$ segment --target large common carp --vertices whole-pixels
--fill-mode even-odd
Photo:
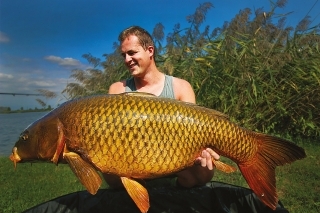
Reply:
[[[194,164],[195,160],[205,148],[211,148],[219,154],[227,157],[236,162],[248,184],[257,196],[270,208],[275,209],[278,200],[275,183],[275,167],[306,157],[304,150],[293,143],[283,139],[247,130],[233,123],[223,113],[193,104],[165,98],[159,98],[149,94],[141,93],[126,93],[117,95],[106,95],[86,97],[66,102],[29,126],[23,131],[14,147],[10,158],[14,163],[38,160],[47,160],[56,163],[66,161],[79,180],[91,194],[95,194],[100,186],[102,181],[97,171],[118,175],[129,194],[142,212],[146,212],[149,208],[149,199],[147,190],[134,179],[141,179],[154,178],[178,172]],[[215,166],[220,170],[230,171],[230,167],[218,161],[214,161]]]

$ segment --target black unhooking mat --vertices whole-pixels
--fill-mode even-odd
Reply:
[[[148,213],[223,213],[267,213],[271,212],[288,213],[279,201],[278,208],[274,211],[264,205],[253,193],[250,189],[218,182],[209,182],[206,186],[187,189],[172,186],[164,187],[155,187],[147,188],[149,193],[150,201],[150,208]],[[86,191],[81,191],[65,195],[46,202],[24,211],[24,213],[94,213],[141,213],[129,196],[125,189],[99,189],[96,195],[92,195]]]

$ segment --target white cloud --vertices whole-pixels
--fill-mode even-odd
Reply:
[[[0,73],[0,78],[1,80],[6,79],[12,79],[13,77],[14,76],[10,74]]]
[[[43,80],[41,81],[34,81],[31,83],[35,86],[47,88],[51,88],[57,86],[57,84],[53,82],[51,81],[53,80]]]
[[[0,42],[2,43],[6,43],[10,41],[9,37],[4,33],[0,31]]]
[[[0,73],[0,92],[11,92],[34,93],[39,89],[44,89],[59,93],[64,89],[68,80],[63,78],[53,78],[49,76],[45,76],[37,74],[25,73],[17,73],[13,75],[11,74]]]
[[[62,66],[72,66],[77,67],[82,66],[81,62],[78,60],[71,58],[63,58],[56,56],[51,55],[52,56],[50,56],[45,57],[45,59],[51,62],[56,63]]]

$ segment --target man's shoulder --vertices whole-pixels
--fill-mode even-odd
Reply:
[[[188,81],[177,77],[173,77],[173,84],[178,86],[181,87],[181,86],[184,87],[184,86],[187,87],[191,87],[191,85]]]
[[[195,103],[195,95],[192,87],[190,83],[186,80],[180,78],[174,77],[173,78],[173,86],[174,92],[176,99],[183,101],[194,103]]]
[[[112,94],[116,94],[125,92],[126,80],[122,80],[124,81],[119,81],[114,83],[110,85],[109,90],[109,92],[107,93]]]

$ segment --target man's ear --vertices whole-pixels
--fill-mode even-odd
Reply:
[[[152,46],[148,46],[147,50],[149,53],[150,57],[153,57],[155,53],[154,51],[154,47]]]

